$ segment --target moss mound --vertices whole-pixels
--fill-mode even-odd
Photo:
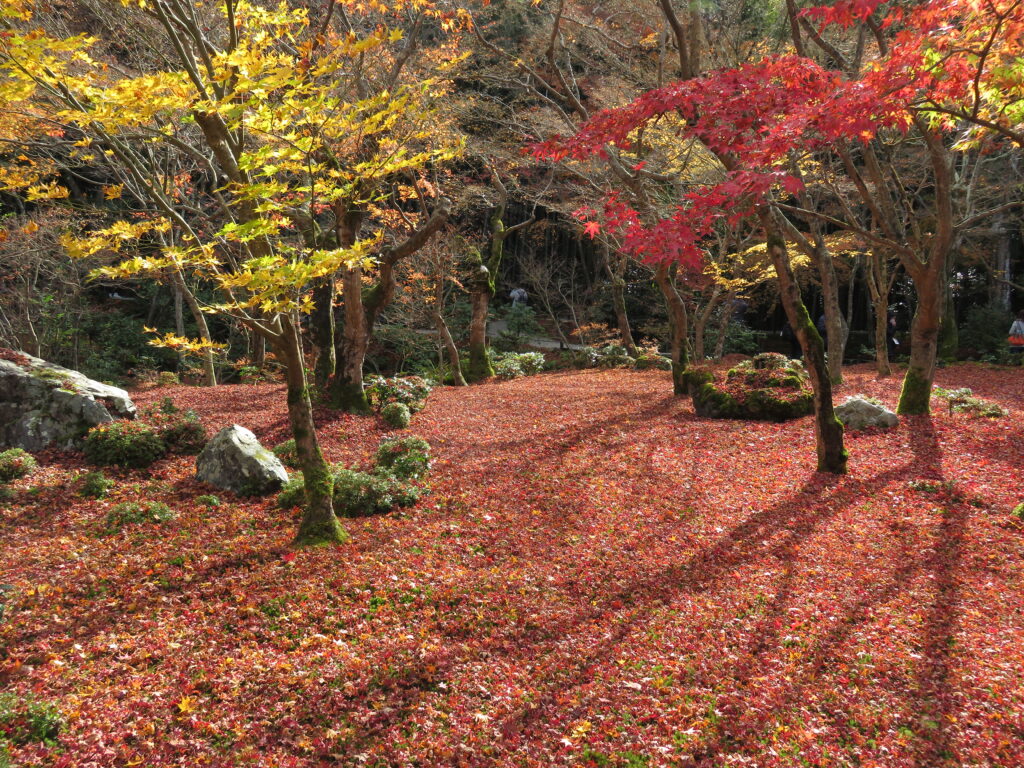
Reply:
[[[742,362],[727,372],[722,380],[707,368],[692,368],[686,374],[686,384],[693,401],[696,413],[702,417],[744,420],[763,420],[781,422],[813,413],[813,397],[807,374],[801,362],[775,353],[764,353]]]

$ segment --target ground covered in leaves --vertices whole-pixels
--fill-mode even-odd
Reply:
[[[295,514],[216,491],[220,506],[195,501],[212,490],[193,481],[193,458],[164,459],[149,470],[107,473],[118,481],[109,499],[90,500],[75,495],[86,465],[75,455],[42,456],[38,473],[15,484],[23,492],[0,512],[0,582],[14,585],[0,629],[0,687],[58,708],[67,722],[55,744],[15,747],[14,764],[30,766],[878,766],[1020,766],[1024,761],[1024,530],[1009,513],[1024,497],[1024,371],[961,365],[938,372],[942,387],[967,387],[1009,409],[1008,417],[989,420],[951,413],[936,399],[934,418],[905,419],[897,429],[849,435],[851,473],[839,479],[814,474],[812,422],[746,423],[697,419],[688,400],[672,398],[666,372],[597,371],[553,374],[434,393],[411,427],[433,444],[432,492],[409,510],[345,523],[353,540],[342,547],[292,552]],[[179,406],[195,408],[211,428],[240,422],[270,446],[287,438],[282,387],[162,388],[136,395],[141,406],[170,395]],[[319,420],[329,459],[365,466],[385,432],[380,420],[322,413]],[[165,501],[178,515],[172,520],[104,532],[105,513],[120,500]],[[851,369],[840,396],[861,392],[895,405],[900,379],[878,382],[867,367]]]

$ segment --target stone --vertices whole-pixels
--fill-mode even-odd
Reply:
[[[196,480],[242,495],[262,495],[279,490],[288,480],[288,474],[281,462],[273,453],[262,446],[251,431],[236,424],[221,430],[207,443],[196,460]]]
[[[91,427],[119,419],[136,419],[136,408],[126,390],[95,381],[78,372],[26,354],[5,351],[0,360],[0,449],[14,447],[35,451],[50,448],[69,449],[78,447]]]
[[[836,417],[849,429],[856,430],[872,427],[890,428],[896,426],[899,420],[897,415],[883,406],[875,403],[861,396],[855,396],[849,398],[842,404],[835,408]]]

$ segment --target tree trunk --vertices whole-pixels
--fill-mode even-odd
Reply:
[[[875,346],[876,368],[878,376],[882,378],[892,375],[888,353],[888,312],[890,277],[885,256],[876,251],[871,253],[866,262],[865,278],[875,321]]]
[[[911,327],[911,344],[909,364],[904,380],[897,411],[901,415],[926,414],[930,412],[930,403],[942,316],[944,290],[940,280],[945,271],[940,265],[929,264],[927,268],[913,277],[917,296],[917,305]]]
[[[671,334],[671,354],[673,389],[674,395],[686,395],[687,391],[685,376],[688,365],[687,345],[688,337],[688,320],[685,305],[675,286],[667,262],[656,268],[655,279],[662,293],[668,311]]]
[[[470,382],[477,382],[494,376],[494,372],[487,354],[487,321],[490,299],[494,295],[489,270],[481,263],[478,267],[471,289],[471,315],[469,339],[469,364],[466,378]]]
[[[316,281],[313,290],[314,307],[309,319],[309,339],[316,353],[314,368],[314,382],[323,390],[328,384],[336,369],[334,314],[334,298],[336,294],[336,280],[332,274]]]
[[[194,295],[185,282],[183,274],[178,270],[172,271],[172,277],[176,290],[180,292],[197,326],[200,338],[207,343],[212,343],[212,339],[210,334],[205,315],[202,311]],[[202,353],[204,376],[204,382],[206,386],[217,386],[217,381],[214,360],[214,350],[208,346]]]
[[[306,380],[299,327],[286,318],[284,331],[277,343],[285,364],[287,380],[287,397],[289,420],[295,442],[298,462],[303,473],[306,504],[295,543],[301,547],[344,542],[349,538],[336,516],[333,507],[333,479],[330,467],[322,455],[313,418],[312,404]]]
[[[439,269],[437,275],[434,308],[434,318],[440,340],[446,351],[452,372],[453,386],[466,386],[466,381],[462,373],[459,353],[443,316],[444,298],[444,276],[443,271]]]
[[[828,373],[832,384],[842,384],[842,365],[845,348],[845,337],[844,320],[839,300],[839,290],[832,255],[820,240],[815,247],[815,260],[821,283],[825,317]]]
[[[369,329],[362,297],[362,268],[357,266],[344,269],[342,273],[344,321],[340,333],[336,338],[336,364],[335,373],[328,384],[328,398],[332,407],[351,413],[369,414],[371,410],[363,388],[363,367],[369,342]]]
[[[715,284],[712,293],[703,310],[695,317],[694,342],[694,358],[699,365],[705,358],[705,341],[706,327],[715,309],[722,301],[724,295],[719,284]]]
[[[723,300],[723,309],[720,318],[717,338],[713,356],[715,360],[720,360],[724,355],[724,349],[727,335],[732,316],[732,303],[736,294],[732,292],[728,292],[726,296]]]
[[[823,342],[812,321],[802,300],[789,258],[784,239],[766,212],[760,216],[766,232],[768,250],[778,278],[780,297],[788,319],[800,343],[813,390],[816,446],[818,471],[836,474],[846,474],[848,454],[844,447],[843,426],[834,414],[831,382],[825,360]]]
[[[637,357],[637,348],[631,332],[631,328],[627,313],[625,301],[625,281],[620,277],[613,277],[611,283],[612,302],[622,343],[628,354],[633,357]]]

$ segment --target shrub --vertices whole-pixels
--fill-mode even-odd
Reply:
[[[171,371],[160,371],[157,376],[156,385],[162,387],[180,385],[180,380],[177,374]]]
[[[420,490],[392,476],[372,474],[346,469],[338,469],[334,476],[334,503],[337,514],[348,517],[355,517],[386,513],[396,506],[401,507],[409,506],[417,501],[420,495]]]
[[[354,517],[385,513],[396,507],[412,506],[419,498],[422,492],[418,488],[397,478],[386,475],[365,473],[335,466],[333,473],[333,500],[336,513],[341,516]],[[303,506],[305,502],[304,480],[301,473],[296,473],[285,485],[277,498],[278,505],[285,509]]]
[[[106,518],[106,529],[108,533],[115,533],[119,531],[126,525],[130,525],[154,522],[159,524],[173,519],[175,514],[166,504],[158,502],[126,502],[117,505],[110,510]]]
[[[406,405],[412,413],[422,409],[431,390],[430,384],[424,379],[418,376],[396,377],[388,378],[374,375],[367,380],[366,394],[372,406],[378,410],[382,410],[388,403],[397,402]]]
[[[381,409],[381,415],[386,424],[394,428],[403,429],[408,427],[411,419],[411,414],[409,408],[404,403],[396,402],[390,402]]]
[[[430,467],[430,444],[425,440],[418,437],[406,437],[382,442],[375,453],[375,469],[379,472],[403,479],[417,479],[425,475]]]
[[[504,312],[508,330],[503,330],[493,342],[494,348],[499,351],[516,351],[524,345],[530,337],[539,335],[543,333],[543,329],[537,321],[535,312],[532,307],[524,304],[513,304]]]
[[[220,506],[221,502],[216,495],[201,495],[195,498],[195,502],[210,508]]]
[[[32,699],[23,699],[11,692],[0,693],[0,737],[20,746],[32,743],[53,744],[65,723],[63,715],[55,706]]]
[[[87,473],[84,477],[82,486],[79,492],[81,496],[97,499],[105,498],[109,494],[110,490],[116,483],[112,480],[108,479],[102,471],[94,471]]]
[[[648,369],[671,370],[672,366],[670,358],[661,354],[656,343],[649,343],[640,346],[638,350],[634,363],[635,368],[642,370]]]
[[[0,484],[24,477],[32,473],[37,468],[37,463],[33,456],[21,448],[12,448],[0,453]]]
[[[289,509],[305,505],[304,477],[302,471],[296,471],[290,475],[289,479],[283,486],[277,497],[277,502],[278,506],[284,509]]]
[[[4,505],[14,500],[18,495],[16,490],[4,485],[0,485],[0,505]]]
[[[188,455],[196,455],[201,452],[208,439],[208,432],[193,412],[189,411],[182,417],[169,420],[160,426],[159,435],[172,453]]]
[[[101,466],[114,465],[132,468],[140,468],[147,467],[167,453],[167,445],[154,428],[142,422],[133,422],[121,421],[97,426],[90,430],[86,437],[83,448],[86,458],[91,462]]]
[[[611,368],[633,367],[635,363],[634,359],[629,355],[624,347],[616,344],[610,344],[596,350],[597,356],[597,363],[598,367]]]
[[[974,396],[971,388],[963,388],[952,390],[946,390],[936,386],[933,391],[935,395],[948,401],[950,414],[957,413],[966,413],[973,416],[989,418],[998,418],[1007,415],[1007,411],[997,404]]]
[[[496,376],[501,379],[506,380],[514,379],[524,375],[517,354],[510,356],[504,356],[500,358],[494,363],[493,368]]]
[[[293,469],[298,467],[298,460],[296,443],[294,439],[290,439],[272,447],[273,454],[286,466]]]
[[[1013,509],[1010,514],[1019,520],[1024,520],[1024,502],[1022,502]]]

